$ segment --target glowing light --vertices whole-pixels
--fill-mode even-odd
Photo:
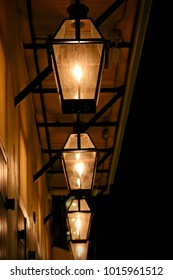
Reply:
[[[81,179],[79,178],[77,178],[77,185],[80,189],[81,183]]]
[[[76,153],[75,158],[76,156],[76,160],[79,160],[80,158],[80,153]]]
[[[82,74],[81,68],[77,65],[76,65],[73,70],[73,72],[78,82],[80,82]]]
[[[76,171],[78,172],[79,176],[81,176],[84,170],[84,165],[81,163],[77,163],[76,166]]]
[[[80,234],[81,222],[81,221],[79,217],[78,217],[76,223],[77,231],[77,235],[79,238]]]
[[[83,252],[83,249],[81,245],[78,245],[77,248],[77,253],[79,258],[80,258]]]
[[[78,93],[77,91],[74,97],[74,99],[78,99]]]

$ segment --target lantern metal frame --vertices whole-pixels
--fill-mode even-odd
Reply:
[[[72,4],[67,10],[68,14],[69,12],[70,17],[69,19],[64,19],[62,23],[58,29],[53,36],[49,38],[50,51],[53,69],[56,83],[60,98],[62,109],[63,114],[71,114],[96,113],[96,107],[98,102],[101,83],[102,74],[106,59],[107,55],[108,44],[108,40],[105,40],[99,30],[95,27],[92,19],[87,17],[87,13],[89,9],[84,4],[80,4],[80,1],[75,1],[75,4]],[[57,65],[56,60],[56,56],[53,48],[57,45],[62,45],[60,46],[67,45],[75,45],[77,46],[85,44],[87,45],[91,44],[94,45],[98,44],[103,46],[102,48],[98,73],[94,96],[93,98],[70,98],[68,99],[64,97],[60,75]],[[75,34],[75,38],[68,39],[64,38],[65,39],[59,39],[55,38],[67,20],[70,20],[74,22]],[[93,26],[96,30],[100,37],[101,38],[81,38],[81,32],[80,27],[84,20],[90,21]],[[69,77],[66,78],[69,79]]]
[[[85,199],[86,198],[73,198],[70,204],[66,214],[67,227],[68,227],[70,235],[70,241],[79,243],[88,241],[89,239],[90,231],[93,214],[90,209]],[[83,231],[83,227],[85,226],[80,224],[85,221],[81,220],[85,217],[82,217],[83,213],[85,216],[89,216],[87,218],[88,228],[86,228],[86,232]],[[84,210],[82,207],[82,199],[85,203],[86,207]],[[77,229],[78,228],[79,233],[75,232],[73,232],[73,229]],[[76,208],[73,209],[73,204],[76,203],[77,203]],[[79,218],[80,222],[79,224],[77,220],[76,222],[76,218],[78,220]],[[83,235],[85,235],[85,238],[83,238]],[[75,226],[74,224],[75,222]],[[81,236],[82,234],[82,238]]]
[[[80,194],[81,196],[89,194],[92,190],[94,186],[96,172],[97,162],[97,157],[98,151],[97,151],[93,142],[91,138],[88,133],[70,133],[66,141],[62,150],[61,157],[62,164],[66,181],[67,182],[67,186],[71,195],[74,195],[78,197],[80,192]],[[76,187],[75,189],[72,185],[72,183],[70,177],[69,170],[67,167],[67,159],[65,159],[65,154],[67,154],[68,153],[70,155],[77,153],[75,154],[81,154],[85,153],[88,157],[89,153],[92,157],[91,153],[95,152],[95,157],[93,160],[93,164],[92,173],[90,177],[90,183],[88,188],[86,188],[80,185],[80,187],[78,188]],[[90,141],[93,147],[94,148],[82,148],[81,143],[81,137],[84,135],[86,135]],[[66,146],[71,136],[75,135],[77,143],[77,147],[75,148],[66,148]],[[85,160],[84,158],[81,162],[85,165]],[[75,160],[72,161],[75,162]]]

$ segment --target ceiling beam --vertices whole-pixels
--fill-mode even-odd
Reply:
[[[50,169],[49,171],[48,169],[46,173],[49,174],[64,174],[64,171],[59,169]],[[104,173],[108,173],[109,171],[109,169],[98,169],[97,168],[96,173],[102,173],[100,174]]]
[[[126,0],[117,0],[105,10],[94,22],[94,24],[97,28],[98,27],[114,13]]]
[[[109,151],[106,153],[105,154],[97,164],[97,168],[101,166],[104,162],[112,153],[112,151]]]
[[[110,152],[108,151],[112,152],[113,151],[113,147],[109,148],[95,148],[87,149],[88,150],[90,150],[98,152],[103,152],[101,153],[106,152]],[[51,152],[54,153],[62,153],[63,149],[51,149]],[[50,151],[47,149],[42,149],[43,154],[44,153],[48,153]],[[68,149],[68,151],[71,150],[73,151],[75,149]],[[80,149],[82,150],[86,150],[86,149]]]
[[[87,131],[91,126],[93,126],[96,121],[111,107],[124,93],[125,88],[124,85],[123,86],[117,87],[115,92],[117,92],[117,94],[109,101],[107,103],[104,107],[100,109],[100,111],[95,114],[93,118],[89,119],[91,120],[85,125],[84,130],[83,132]]]
[[[17,106],[27,95],[28,97],[28,94],[32,92],[35,87],[39,85],[38,84],[42,81],[52,72],[52,68],[51,66],[47,66],[41,73],[40,71],[40,74],[27,85],[16,97],[15,95],[15,106]]]
[[[101,94],[102,93],[106,93],[115,92],[117,91],[117,87],[109,87],[105,88],[106,87],[100,89]],[[50,94],[51,93],[56,93],[57,95],[58,91],[57,88],[42,88],[42,93],[43,93],[47,94],[46,93]],[[32,91],[33,94],[38,94],[40,93],[40,89],[38,88],[34,88]]]
[[[38,122],[36,123],[37,127],[73,127],[73,123],[71,122],[67,122],[63,123],[57,122],[48,122],[46,123],[42,122]],[[111,127],[119,125],[117,121],[113,122],[105,121],[103,122],[96,122],[92,125],[95,127],[103,127],[101,126],[107,127]],[[86,122],[81,124],[85,125],[84,126],[88,124]]]
[[[45,71],[45,75],[42,74],[44,74],[44,70],[42,73],[39,63],[38,54],[38,52],[36,48],[33,48],[33,55],[35,63],[36,73],[37,73],[37,77],[35,80],[35,84],[37,83],[38,86],[40,90],[40,101],[42,109],[43,117],[45,123],[47,122],[47,118],[45,105],[44,98],[42,92],[42,82],[52,71],[53,70],[51,61],[50,56],[49,50],[47,48],[48,66],[44,69],[46,70],[47,68],[47,71]],[[25,0],[28,18],[29,24],[29,28],[31,37],[31,41],[34,46],[36,45],[36,39],[34,27],[33,18],[32,7],[31,0]],[[50,143],[50,139],[49,132],[47,127],[45,127],[46,138],[47,142],[47,146],[50,150],[51,145]],[[49,159],[51,163],[52,156],[50,152],[49,154]],[[27,87],[26,86],[25,92],[27,95],[27,90],[26,92]],[[33,86],[33,84],[31,81],[30,85]],[[38,133],[38,137],[40,138],[39,131]]]
[[[53,211],[51,211],[44,219],[44,224],[52,217],[53,213]]]
[[[33,49],[40,50],[45,49],[43,50],[48,50],[49,46],[47,43],[24,43],[23,46],[24,49],[27,50]],[[112,47],[119,48],[124,48],[131,47],[131,42],[126,42],[122,41],[124,42],[114,42],[110,43],[109,41],[108,46],[112,48]]]
[[[62,153],[57,153],[50,159],[52,160],[50,160],[36,173],[33,177],[33,182],[36,182],[39,178],[39,177],[45,173],[49,167],[51,167],[54,162],[60,158],[61,154]]]

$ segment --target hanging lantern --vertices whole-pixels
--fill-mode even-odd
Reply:
[[[69,187],[70,192],[83,191],[90,191],[92,188],[94,183],[96,170],[96,151],[93,143],[87,133],[81,134],[70,134],[65,145],[63,149],[62,156],[62,163],[67,183],[68,189]]]
[[[81,242],[70,241],[69,244],[71,253],[74,260],[87,260],[88,253],[89,241],[85,241]]]
[[[90,209],[85,199],[81,198],[83,199],[73,199],[67,212],[67,222],[70,234],[70,240],[73,241],[78,241],[78,242],[82,241],[86,241],[88,240],[90,227],[91,221],[91,214]],[[76,249],[78,248],[79,250],[79,247],[76,247]]]
[[[57,87],[60,97],[63,113],[95,113],[99,95],[101,79],[104,65],[106,48],[106,41],[94,25],[91,19],[87,18],[88,9],[85,5],[79,4],[77,0],[75,4],[71,5],[67,10],[70,16],[70,19],[65,19],[51,41],[52,51],[52,58],[54,74]]]

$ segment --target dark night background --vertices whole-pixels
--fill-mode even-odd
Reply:
[[[171,113],[171,89],[167,90],[170,83],[168,78],[169,68],[169,54],[171,50],[168,44],[164,44],[169,40],[165,36],[165,30],[167,30],[165,13],[166,7],[162,1],[154,0],[152,7],[138,73],[130,110],[116,174],[115,182],[110,191],[110,195],[98,197],[95,202],[94,221],[94,225],[91,249],[96,259],[173,259],[173,182],[172,145],[171,132],[172,128]]]

